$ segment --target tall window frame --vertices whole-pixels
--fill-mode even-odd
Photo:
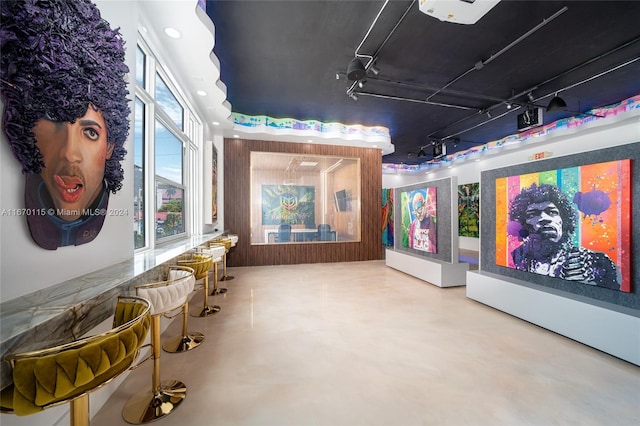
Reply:
[[[197,195],[201,185],[197,177],[201,171],[200,159],[202,151],[203,127],[202,122],[186,99],[181,88],[172,76],[168,65],[163,64],[143,35],[139,32],[136,49],[135,95],[134,108],[135,113],[134,140],[134,186],[137,192],[134,196],[134,209],[140,217],[134,217],[134,250],[139,251],[153,248],[159,244],[189,237],[200,232],[200,199]],[[171,139],[180,146],[180,172],[171,176],[167,176],[166,167],[159,175],[159,168],[164,167],[158,156],[163,155],[157,130],[159,125],[163,130],[163,135]],[[168,92],[172,101],[159,100],[156,88],[159,84],[165,96]]]

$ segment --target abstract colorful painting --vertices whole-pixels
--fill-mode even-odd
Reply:
[[[437,253],[437,232],[436,199],[437,187],[427,187],[427,188],[401,192],[402,226],[401,234],[402,238],[401,245],[407,248],[432,253]]]
[[[496,265],[555,277],[574,282],[631,292],[631,159],[621,160],[505,177],[496,179]]]
[[[217,220],[217,151],[214,145],[212,149],[212,221],[214,224]]]
[[[394,243],[394,224],[393,217],[394,219],[393,201],[394,191],[393,189],[383,188],[382,191],[382,241],[383,245],[392,247]]]
[[[315,186],[280,185],[262,185],[262,225],[277,225],[282,223],[295,224],[302,224],[315,223]]]
[[[468,184],[458,185],[458,210],[459,236],[479,238],[479,225],[480,207],[479,202],[480,196],[479,187],[479,183],[470,183]]]

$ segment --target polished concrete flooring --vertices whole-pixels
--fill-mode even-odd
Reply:
[[[180,354],[161,353],[161,378],[182,380],[189,390],[185,401],[170,415],[153,423],[159,425],[573,425],[640,425],[640,367],[626,362],[466,298],[465,287],[439,288],[385,266],[384,261],[350,263],[228,268],[235,279],[221,284],[229,292],[208,300],[223,307],[219,313],[207,318],[189,317],[189,331],[200,331],[207,337],[199,348]],[[92,426],[126,425],[120,414],[127,399],[151,382],[151,363],[147,363],[131,373],[92,420]],[[180,316],[164,332],[163,338],[180,333]],[[191,300],[192,310],[202,306],[202,291]]]

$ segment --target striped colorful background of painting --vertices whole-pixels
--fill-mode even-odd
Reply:
[[[597,191],[601,191],[607,195],[611,203],[608,209],[598,214],[590,214],[582,205],[582,212],[577,204],[573,204],[579,212],[579,217],[573,243],[591,250],[606,253],[616,265],[620,273],[621,291],[631,292],[630,262],[631,258],[631,160],[621,160],[513,176],[496,179],[496,264],[504,267],[515,268],[510,254],[521,242],[517,234],[509,231],[518,227],[509,225],[509,206],[511,201],[522,189],[527,188],[534,183],[557,185],[572,201],[577,193],[593,195]]]

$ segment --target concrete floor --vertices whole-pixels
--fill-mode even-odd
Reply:
[[[189,317],[189,330],[203,332],[206,338],[199,348],[180,354],[161,353],[161,379],[179,379],[189,388],[186,400],[172,413],[153,425],[540,425],[563,424],[596,425],[640,425],[640,367],[626,362],[466,298],[465,287],[439,288],[385,266],[384,261],[229,268],[236,279],[219,284],[230,291],[208,300],[222,307],[222,311],[208,318]],[[91,422],[92,426],[126,425],[121,414],[125,401],[139,390],[151,385],[151,363],[147,363],[129,375]],[[178,316],[163,334],[163,339],[180,333],[181,322]],[[202,291],[191,300],[191,309],[202,307]]]

